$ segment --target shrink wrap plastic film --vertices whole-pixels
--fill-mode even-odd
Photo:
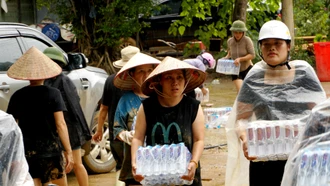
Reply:
[[[282,186],[300,186],[309,185],[324,186],[329,185],[330,181],[330,99],[327,100],[319,104],[313,108],[312,112],[307,119],[306,125],[302,132],[289,157],[286,165],[282,181]]]
[[[234,63],[234,60],[230,59],[220,59],[217,61],[217,65],[216,72],[228,75],[238,75],[240,71],[240,63],[237,67]]]
[[[230,113],[226,126],[226,133],[228,148],[228,154],[227,158],[225,186],[249,186],[249,165],[250,161],[245,158],[243,151],[242,142],[239,138],[243,131],[246,134],[248,127],[256,128],[251,126],[255,121],[256,123],[266,121],[265,123],[277,121],[271,125],[279,126],[279,131],[283,130],[281,134],[285,135],[285,123],[290,123],[293,125],[298,125],[298,130],[299,135],[292,137],[288,146],[282,146],[282,152],[277,156],[262,156],[258,161],[272,161],[278,159],[286,159],[288,154],[285,150],[289,148],[290,145],[294,146],[299,143],[299,139],[304,132],[299,132],[299,127],[306,125],[306,120],[314,106],[326,100],[326,95],[319,80],[318,79],[314,70],[306,61],[298,60],[288,62],[292,69],[282,68],[273,68],[269,66],[263,61],[256,63],[249,72],[245,78],[243,84],[233,105],[233,109]],[[293,79],[288,80],[286,75],[291,73]],[[289,130],[292,136],[297,130]],[[265,132],[265,130],[259,129],[259,132]],[[278,144],[274,143],[274,148]],[[260,137],[266,136],[262,134]]]
[[[303,130],[304,123],[298,120],[286,120],[274,121],[258,120],[248,123],[246,127],[245,125],[247,137],[248,152],[249,156],[253,157],[253,156],[258,158],[252,161],[268,161],[287,160],[289,155],[293,148],[293,146],[296,142],[298,138],[298,134]]]
[[[19,127],[12,116],[0,110],[0,150],[1,148],[0,157],[0,172],[1,176],[0,181],[0,185],[7,186],[33,186],[34,184],[31,176],[28,171],[29,167],[25,158],[23,142],[22,135],[21,131]]]
[[[226,123],[231,110],[232,110],[232,107],[221,107],[217,108],[204,108],[205,125],[206,128],[211,128],[218,129],[224,126],[225,126]]]
[[[188,174],[188,165],[191,159],[191,154],[183,142],[178,144],[149,146],[145,147],[140,147],[138,148],[136,160],[137,166],[136,174],[145,176],[141,183],[143,185],[149,186],[156,185],[191,185],[194,181],[188,181],[181,179],[181,176]]]

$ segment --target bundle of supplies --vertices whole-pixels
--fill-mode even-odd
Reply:
[[[234,63],[234,60],[228,59],[219,59],[217,62],[216,72],[228,75],[238,75],[240,70],[240,63],[237,67]]]
[[[217,108],[204,108],[205,123],[205,127],[208,128],[213,128],[218,129],[224,126],[226,123],[231,110],[232,110],[232,107],[221,107]]]
[[[189,174],[187,168],[189,163],[191,159],[191,154],[183,142],[178,144],[149,146],[145,147],[139,147],[137,153],[136,161],[137,167],[136,174],[145,176],[141,183],[143,185],[191,185],[193,181],[189,181],[181,179],[181,176]]]
[[[303,130],[304,124],[298,120],[282,120],[274,121],[260,120],[256,120],[258,121],[249,122],[246,131],[248,147],[248,153],[250,157],[257,157],[256,161],[266,161],[287,160],[288,156],[291,152],[298,138],[298,134]]]

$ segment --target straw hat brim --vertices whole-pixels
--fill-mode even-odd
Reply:
[[[184,91],[184,93],[186,93],[191,91],[203,84],[206,78],[206,73],[191,65],[187,63],[172,57],[167,56],[163,60],[153,71],[147,78],[142,85],[142,90],[145,95],[149,95],[154,92],[154,90],[150,88],[150,84],[154,82],[158,82],[160,81],[156,78],[161,74],[169,71],[176,70],[180,69],[185,70],[185,74],[186,80],[188,83]]]
[[[52,60],[47,56],[40,51],[35,47],[32,47],[27,51],[11,66],[7,72],[7,75],[12,78],[20,80],[39,80],[51,78],[56,76],[59,75],[62,71],[61,67]]]
[[[118,88],[122,90],[132,90],[136,83],[135,82],[131,77],[129,74],[129,70],[138,66],[151,64],[156,65],[160,64],[160,61],[157,59],[148,55],[141,53],[137,53],[125,64],[117,74],[114,79],[114,85]]]
[[[128,61],[124,61],[121,59],[119,60],[118,60],[114,62],[113,61],[113,66],[117,68],[122,68],[127,62]]]

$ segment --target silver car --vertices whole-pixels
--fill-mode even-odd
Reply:
[[[88,59],[81,53],[75,53],[67,54],[55,43],[45,35],[36,29],[31,28],[26,25],[17,23],[0,23],[0,110],[6,111],[11,95],[17,90],[27,85],[29,81],[17,80],[7,77],[7,71],[12,64],[26,51],[33,46],[37,47],[41,51],[51,46],[59,48],[63,53],[65,55],[68,62],[68,69],[62,69],[74,83],[80,97],[80,103],[91,131],[93,134],[96,129],[98,112],[106,78],[109,76],[107,74],[103,69],[87,66]],[[103,140],[96,144],[92,142],[84,146],[82,154],[84,154],[82,159],[87,170],[91,173],[102,173],[111,171],[116,165],[110,150],[110,145],[108,140],[109,136],[107,130],[107,125],[105,124]]]

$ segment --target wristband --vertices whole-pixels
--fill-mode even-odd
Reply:
[[[198,163],[194,160],[190,160],[190,162],[194,163],[196,166],[196,170],[198,167]]]

